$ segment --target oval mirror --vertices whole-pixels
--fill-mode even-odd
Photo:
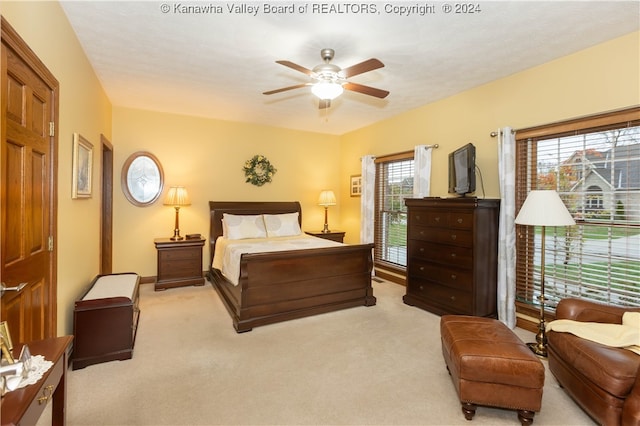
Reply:
[[[148,152],[141,151],[133,154],[125,161],[122,171],[121,180],[122,189],[127,199],[134,205],[144,207],[152,204],[158,199],[162,192],[164,181],[163,171],[160,163],[154,155]]]

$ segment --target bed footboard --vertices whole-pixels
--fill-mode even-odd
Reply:
[[[242,256],[241,261],[239,285],[235,287],[225,279],[219,271],[211,270],[211,277],[214,285],[232,318],[233,325],[237,332],[250,331],[253,327],[359,306],[372,306],[376,304],[371,283],[371,274],[373,266],[372,255],[373,244],[360,244],[298,251],[246,254]]]

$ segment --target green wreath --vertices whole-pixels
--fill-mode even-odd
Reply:
[[[267,158],[262,155],[255,155],[251,159],[246,161],[243,168],[246,178],[245,182],[250,183],[257,186],[261,186],[272,181],[273,176],[277,171],[277,169],[271,165]]]

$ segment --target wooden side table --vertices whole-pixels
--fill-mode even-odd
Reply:
[[[205,238],[177,240],[172,240],[169,238],[159,238],[154,240],[155,245],[157,252],[157,279],[155,285],[155,290],[164,290],[168,288],[179,287],[193,285],[204,285],[202,261],[202,254]]]
[[[2,425],[36,425],[49,400],[53,398],[52,415],[52,425],[64,425],[66,420],[66,375],[69,356],[73,336],[62,336],[64,337],[51,338],[27,343],[31,354],[44,356],[46,360],[53,362],[53,366],[49,369],[37,383],[9,392],[2,397],[0,410]],[[18,355],[22,346],[14,349],[14,356]]]
[[[307,230],[306,234],[321,238],[343,243],[345,232],[341,231],[331,231],[327,233],[325,233],[321,231],[313,232],[308,232]]]

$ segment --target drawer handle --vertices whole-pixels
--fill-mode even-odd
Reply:
[[[424,290],[424,286],[422,285],[421,284],[419,288],[421,291]]]
[[[435,221],[438,222],[440,221],[440,217],[435,217]]]
[[[460,225],[463,221],[463,219],[462,218],[458,218],[457,221]]]
[[[416,215],[415,217],[418,221],[419,220],[421,219],[420,215]]]
[[[46,404],[48,400],[52,397],[54,386],[52,385],[47,385],[43,390],[43,396],[42,396],[37,399],[39,404],[39,405]]]
[[[451,301],[455,301],[456,299],[456,297],[455,296],[451,296],[450,299]]]
[[[424,269],[424,266],[422,266],[418,269],[421,271],[424,271],[425,267]]]
[[[457,278],[456,274],[451,274],[451,276],[450,276],[452,280],[456,280]]]
[[[424,248],[422,246],[419,250],[420,252],[424,252]]]
[[[424,231],[420,231],[420,235],[424,236],[422,235],[424,235]]]
[[[456,240],[457,236],[456,234],[452,234],[451,237],[452,240]]]
[[[456,258],[456,253],[452,253],[449,255],[453,258]]]

